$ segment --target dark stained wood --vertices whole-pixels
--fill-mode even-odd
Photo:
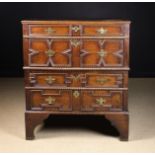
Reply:
[[[28,102],[30,106],[30,108],[26,110],[42,110],[59,111],[72,111],[72,102],[73,104],[72,95],[72,91],[70,90],[56,90],[58,89],[52,90],[53,89],[36,90],[36,89],[34,90],[30,89],[32,90],[28,90],[27,89],[29,98],[28,97]]]
[[[82,90],[81,93],[80,104],[81,102],[81,111],[122,111],[123,107],[123,93],[122,91],[114,90],[116,91],[99,90]]]
[[[26,139],[34,139],[34,128],[51,114],[92,115],[104,115],[117,129],[119,131],[121,140],[128,140],[128,123],[129,125],[128,116],[128,87],[129,43],[129,30],[130,22],[128,21],[113,20],[91,21],[65,21],[22,21],[23,27],[23,52],[25,80],[26,108],[25,118],[26,128]]]
[[[25,46],[25,57],[27,57],[25,63],[26,66],[31,66],[31,67],[35,66],[46,67],[52,66],[53,67],[85,67],[89,68],[104,67],[114,67],[112,68],[121,67],[127,67],[128,65],[127,57],[123,55],[128,55],[128,50],[124,50],[125,47],[127,47],[127,40],[126,42],[122,39],[103,39],[105,38],[99,39],[60,39],[62,38],[57,39],[53,39],[51,40],[46,38],[46,39],[33,38],[33,39],[29,38],[28,41],[25,37],[25,44],[28,46]]]
[[[29,28],[29,34],[32,35],[48,35],[46,36],[54,35],[58,36],[65,35],[70,35],[70,33],[69,26],[67,25],[30,25]]]
[[[49,114],[47,113],[32,113],[26,112],[25,115],[26,129],[26,138],[27,140],[31,140],[35,138],[34,134],[34,130],[37,125],[41,123],[46,119],[48,118]]]
[[[104,70],[100,71],[89,71],[91,70],[86,71],[82,70],[83,71],[69,71],[71,70],[63,71],[57,70],[53,71],[49,70],[41,70],[43,71],[37,70],[26,70],[25,72],[27,81],[26,79],[26,86],[39,87],[83,87],[87,87],[110,88],[118,88],[125,87],[126,89],[128,82],[128,72],[126,71],[108,71]]]
[[[105,116],[111,123],[114,127],[116,127],[120,134],[120,140],[125,141],[129,140],[128,139],[129,127],[129,115],[127,114],[120,114],[116,115],[110,114],[105,114]]]

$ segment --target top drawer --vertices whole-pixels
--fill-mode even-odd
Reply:
[[[88,25],[82,24],[57,24],[43,25],[39,25],[35,24],[33,25],[26,25],[28,26],[26,32],[27,35],[32,36],[36,36],[34,37],[41,36],[47,37],[54,36],[79,36],[83,37],[87,36],[94,37],[104,37],[108,36],[115,37],[120,36],[118,37],[124,36],[128,36],[128,29],[126,24],[113,24],[109,25],[105,24],[86,24]]]
[[[29,35],[36,35],[51,36],[67,36],[71,35],[69,26],[67,25],[29,25]]]
[[[87,36],[124,36],[126,32],[125,29],[125,25],[83,25],[82,34],[82,35]]]

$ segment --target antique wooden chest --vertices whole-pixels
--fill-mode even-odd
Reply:
[[[26,126],[26,139],[34,139],[34,128],[51,114],[57,114],[102,115],[112,123],[117,129],[119,131],[121,140],[128,140],[128,125],[129,117],[127,104],[128,100],[128,74],[129,66],[128,68],[129,60],[129,29],[130,21],[110,20],[101,21],[22,21],[23,27],[23,48],[24,62],[25,82],[26,104],[25,120]]]

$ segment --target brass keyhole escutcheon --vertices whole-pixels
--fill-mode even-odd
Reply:
[[[70,29],[72,29],[72,31],[77,32],[81,29],[80,28],[79,26],[74,26]]]
[[[104,104],[106,101],[106,99],[101,97],[96,99],[96,103],[100,105]]]
[[[45,79],[48,84],[53,84],[56,80],[54,77],[50,76],[49,76]]]
[[[73,94],[74,97],[77,98],[78,98],[80,94],[79,91],[74,91]]]
[[[54,104],[56,99],[50,96],[46,98],[45,97],[45,101],[50,105]]]

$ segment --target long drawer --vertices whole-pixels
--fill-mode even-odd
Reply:
[[[123,24],[116,24],[114,25],[109,23],[101,24],[103,23],[89,24],[84,23],[82,24],[78,24],[74,23],[70,24],[66,24],[64,23],[60,24],[54,23],[56,24],[28,24],[27,27],[28,31],[28,35],[33,36],[114,36],[112,37],[119,36],[123,36],[127,35],[127,26],[129,25]]]
[[[127,67],[128,65],[128,48],[126,45],[127,40],[126,42],[124,39],[92,39],[94,38],[86,39],[65,39],[61,38],[57,39],[39,38],[32,38],[28,39],[24,39],[25,47],[24,54],[25,52],[25,58],[24,65],[34,67],[34,66],[43,67],[76,67],[91,68],[95,68],[106,67],[104,68],[113,67],[113,68],[120,67]]]
[[[128,72],[126,71],[68,71],[52,71],[46,70],[42,71],[34,70],[26,70],[26,86],[31,87],[76,87],[95,88],[127,88],[128,86]]]
[[[31,90],[26,90],[27,100],[27,110],[42,111],[40,110],[49,111],[57,111],[61,112],[70,111],[75,111],[74,106],[79,107],[76,110],[83,112],[85,111],[89,112],[90,111],[122,111],[123,109],[123,102],[125,98],[126,93],[124,91],[120,90],[100,90],[88,89],[90,90],[84,89],[80,90],[72,89],[29,89]]]

